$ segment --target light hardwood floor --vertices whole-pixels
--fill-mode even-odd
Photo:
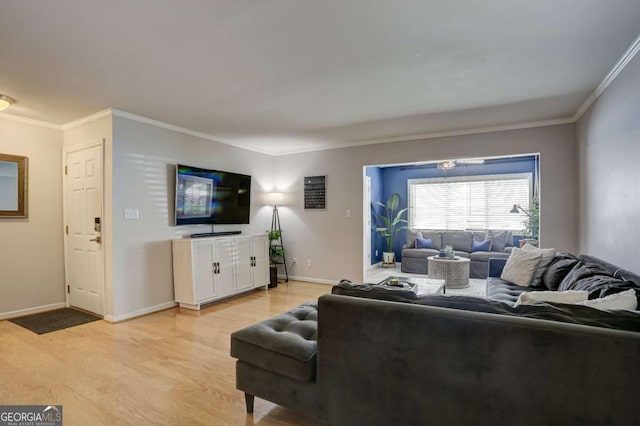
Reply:
[[[231,333],[243,327],[278,314],[330,291],[330,285],[290,282],[280,284],[276,289],[258,290],[208,306],[199,312],[175,308],[117,324],[99,321],[43,335],[37,335],[8,321],[0,321],[0,404],[63,404],[64,425],[136,424],[141,425],[314,425],[318,423],[298,413],[256,398],[254,415],[246,415],[243,393],[235,389],[235,361],[229,354]]]

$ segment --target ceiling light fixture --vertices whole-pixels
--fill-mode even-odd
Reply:
[[[438,164],[438,169],[445,170],[445,171],[448,170],[453,169],[456,165],[454,161],[444,161],[439,163]]]
[[[16,102],[14,98],[8,97],[10,96],[0,94],[0,111],[7,109],[8,107]]]

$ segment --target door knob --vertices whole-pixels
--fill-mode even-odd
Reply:
[[[88,241],[94,242],[101,243],[101,236],[97,236],[96,238],[92,239],[91,239]]]

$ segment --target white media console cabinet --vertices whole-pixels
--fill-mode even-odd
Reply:
[[[251,290],[257,287],[266,287],[269,283],[269,266],[268,243],[267,235],[244,235],[198,238],[177,239],[172,240],[175,301],[182,307],[190,309],[199,310],[203,304]]]

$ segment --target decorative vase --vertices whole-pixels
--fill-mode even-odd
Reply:
[[[383,263],[385,264],[389,264],[394,263],[395,257],[395,252],[383,252]]]

